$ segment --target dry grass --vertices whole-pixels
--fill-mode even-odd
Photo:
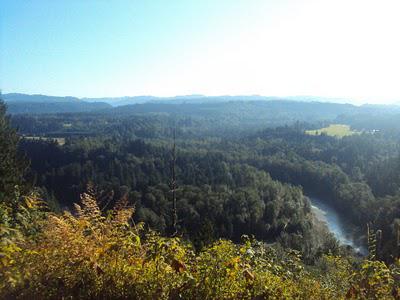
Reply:
[[[319,129],[313,130],[308,130],[304,133],[311,135],[318,135],[325,134],[329,136],[332,136],[340,138],[347,136],[350,136],[355,134],[359,134],[359,132],[357,131],[351,130],[350,126],[349,125],[337,124],[332,124],[327,127]]]

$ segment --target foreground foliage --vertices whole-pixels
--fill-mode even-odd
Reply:
[[[74,214],[65,211],[62,215],[49,213],[44,216],[32,219],[32,224],[41,229],[39,234],[9,235],[6,242],[2,235],[0,266],[0,298],[69,299],[325,299],[342,298],[365,299],[399,299],[400,264],[389,267],[379,261],[364,261],[360,268],[355,268],[348,259],[335,256],[324,256],[315,267],[305,267],[297,251],[284,251],[244,237],[242,244],[237,245],[227,240],[220,240],[206,247],[201,252],[195,252],[192,246],[179,238],[167,238],[150,231],[145,231],[142,224],[131,224],[133,208],[127,206],[127,198],[121,198],[112,210],[104,213],[100,210],[92,193],[84,193],[82,197],[82,205],[76,205]],[[30,201],[20,206],[29,207],[26,211],[37,215],[38,202]]]

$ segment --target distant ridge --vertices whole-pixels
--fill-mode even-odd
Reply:
[[[279,102],[306,103],[345,104],[355,105],[349,99],[341,98],[334,98],[311,96],[289,96],[285,97],[252,95],[235,95],[207,96],[199,94],[191,95],[184,95],[169,97],[160,97],[148,95],[140,96],[107,97],[93,98],[81,98],[69,96],[62,97],[37,94],[33,95],[18,93],[7,93],[0,96],[7,103],[10,113],[47,113],[70,112],[88,112],[110,108],[130,105],[151,104],[161,104],[165,105],[172,104],[213,104],[233,102]],[[381,111],[400,110],[400,105],[363,104],[364,111],[373,110],[377,108]]]
[[[2,94],[1,97],[7,104],[7,111],[12,114],[32,114],[55,113],[67,113],[90,112],[111,108],[111,105],[103,102],[87,102],[75,97],[69,97],[71,96],[64,97],[41,95],[32,95],[17,93]]]
[[[286,96],[288,97],[274,96],[248,95],[233,95],[207,96],[199,94],[187,95],[181,95],[170,97],[161,97],[148,95],[136,96],[108,97],[95,97],[91,98],[87,97],[81,98],[69,96],[64,97],[43,95],[39,94],[32,95],[20,93],[10,93],[1,95],[6,102],[44,103],[89,102],[100,102],[107,103],[113,106],[119,106],[131,104],[141,104],[151,102],[159,103],[159,102],[176,104],[185,103],[201,103],[222,102],[245,101],[261,101],[284,100],[303,102],[313,102],[346,103],[351,103],[350,99],[338,98],[332,98],[312,96]]]
[[[17,93],[10,93],[6,94],[3,94],[2,97],[6,102],[15,102],[36,103],[65,103],[78,102],[82,101],[79,98],[70,96],[61,97],[57,96],[50,96],[38,94],[31,95],[27,94]]]

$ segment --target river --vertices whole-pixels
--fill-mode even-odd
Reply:
[[[326,224],[330,232],[332,232],[341,245],[346,245],[351,246],[354,250],[362,255],[367,255],[367,249],[363,246],[356,242],[354,235],[354,228],[344,220],[332,206],[323,202],[319,199],[314,197],[309,197],[311,204],[312,211],[318,220]]]

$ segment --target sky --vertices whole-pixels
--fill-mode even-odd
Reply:
[[[218,0],[114,0],[57,0],[42,1],[36,0],[0,0],[0,87],[3,93],[13,92],[82,97],[108,97],[144,95],[167,96],[196,94],[211,95],[245,95],[288,96],[307,95],[348,98],[355,102],[390,103],[400,100],[400,1],[396,0]]]

